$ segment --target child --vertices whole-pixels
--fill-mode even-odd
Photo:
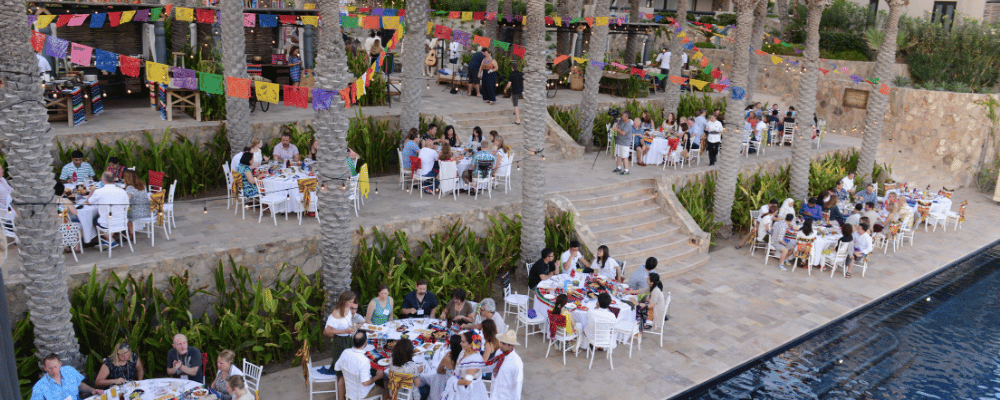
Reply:
[[[302,63],[299,57],[299,51],[297,47],[293,47],[289,55],[288,61],[288,65],[290,66],[289,72],[291,80],[294,86],[299,86],[301,75],[301,65]]]

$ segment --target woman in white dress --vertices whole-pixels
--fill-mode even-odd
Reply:
[[[485,367],[485,363],[480,353],[473,348],[472,331],[464,331],[460,336],[462,352],[457,358],[455,367],[447,382],[441,400],[487,400],[489,396],[482,378],[482,372]]]
[[[605,245],[599,246],[594,260],[591,264],[591,268],[594,273],[604,276],[607,280],[619,280],[623,279],[619,270],[620,266],[615,259],[611,258],[609,252],[609,248]]]
[[[795,215],[796,213],[794,206],[794,199],[788,198],[783,201],[781,206],[778,212],[777,219],[782,220],[786,217],[787,214],[791,214]]]
[[[251,164],[250,163],[251,168],[256,168],[260,166],[263,161],[269,161],[269,157],[263,156],[261,150],[263,143],[261,139],[257,138],[253,138],[251,141],[251,153],[253,154],[253,158]]]

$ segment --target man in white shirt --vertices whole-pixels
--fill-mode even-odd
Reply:
[[[841,180],[844,186],[842,187],[852,196],[854,196],[856,190],[854,180],[855,176],[855,172],[849,172],[848,175]]]
[[[609,322],[613,324],[617,322],[617,318],[609,309],[612,301],[611,296],[605,292],[598,295],[598,307],[592,309],[587,312],[587,324],[584,330],[579,343],[585,350],[593,340],[596,334],[597,322]],[[616,340],[612,340],[611,345],[612,349],[616,344]],[[579,346],[576,350],[579,351]]]
[[[864,205],[864,210],[861,214],[861,217],[868,217],[869,223],[873,226],[879,223],[881,218],[878,212],[874,210],[875,204],[871,202],[866,202]]]
[[[385,389],[374,384],[383,378],[383,372],[379,370],[373,375],[370,361],[366,355],[364,350],[368,340],[366,333],[363,331],[357,331],[353,337],[353,348],[345,350],[335,364],[334,368],[336,371],[349,372],[357,376],[361,381],[363,395],[361,397],[365,398],[372,397],[377,397],[385,393]],[[340,378],[342,380],[348,378],[345,376]]]
[[[50,64],[46,58],[40,54],[36,53],[37,60],[40,71],[41,76],[43,81],[51,81],[51,74],[52,68]]]
[[[660,73],[664,75],[669,75],[670,62],[671,52],[664,48],[663,47],[660,54],[656,57],[655,61],[660,63]],[[661,91],[665,89],[667,78],[665,78],[660,80],[659,85]]]
[[[459,62],[459,58],[461,54],[462,46],[459,42],[453,41],[449,44],[449,63],[452,64],[452,70],[455,71]]]
[[[122,189],[114,185],[115,173],[106,170],[101,176],[101,180],[104,186],[93,191],[87,200],[87,204],[98,206],[98,211],[95,221],[95,225],[102,228],[109,228],[109,223],[108,217],[120,213],[120,216],[125,216],[130,203],[128,194]],[[118,242],[111,242],[110,237],[105,237],[113,248]]]
[[[497,339],[500,343],[501,354],[486,361],[487,365],[493,366],[493,374],[490,393],[490,400],[520,400],[523,386],[523,362],[513,347],[519,345],[515,331],[508,331],[504,334],[499,335]]]
[[[854,240],[854,250],[847,258],[847,268],[846,277],[850,279],[852,266],[855,261],[862,261],[873,249],[873,240],[867,231],[869,227],[867,224],[862,222],[855,227]]]
[[[496,302],[491,298],[484,298],[479,305],[479,312],[475,319],[475,324],[463,324],[461,329],[473,329],[482,330],[482,321],[489,319],[493,320],[496,326],[497,331],[496,334],[500,335],[507,331],[509,328],[505,322],[502,315],[496,312]]]
[[[721,135],[723,130],[723,126],[721,122],[717,120],[717,118],[714,114],[709,117],[709,121],[704,126],[707,133],[706,142],[707,142],[706,146],[709,154],[710,166],[714,166],[717,160],[717,155],[721,146]],[[703,115],[698,117],[699,118],[704,119]],[[694,147],[694,143],[692,143],[692,147]]]
[[[374,30],[370,31],[369,36],[365,41],[364,45],[365,53],[367,54],[371,54],[371,48],[375,42],[376,38],[376,33]]]
[[[421,166],[418,172],[421,176],[428,177],[436,177],[438,172],[434,165],[439,159],[439,154],[435,148],[435,144],[430,140],[422,140],[423,147],[418,153],[418,157],[421,162]],[[433,181],[425,181],[423,184],[423,189],[426,193],[433,194],[433,188],[438,187],[438,180],[434,179]]]
[[[280,142],[273,150],[272,157],[278,161],[287,161],[300,162],[300,155],[297,146],[291,144],[291,134],[288,132],[284,132],[281,137]]]
[[[579,250],[579,241],[574,240],[569,243],[570,249],[561,254],[560,261],[562,271],[567,271],[578,268],[580,264],[586,267],[590,268],[590,262],[585,259],[585,258]]]
[[[755,133],[755,137],[751,141],[751,147],[750,151],[754,152],[758,151],[758,144],[762,142],[764,139],[768,129],[767,123],[765,123],[763,117],[757,121],[755,128],[754,129]]]

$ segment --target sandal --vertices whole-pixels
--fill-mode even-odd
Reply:
[[[851,273],[849,272],[847,272],[845,276],[845,278],[851,278]]]

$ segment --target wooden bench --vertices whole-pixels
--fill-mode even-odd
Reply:
[[[452,75],[448,75],[439,73],[437,75],[437,84],[439,85],[442,83],[449,85],[453,83]],[[467,78],[455,78],[454,81],[455,86],[463,86],[467,87],[469,83]]]

